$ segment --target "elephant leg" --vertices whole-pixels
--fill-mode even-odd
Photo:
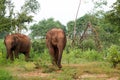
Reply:
[[[10,58],[10,57],[9,54],[10,56],[10,51],[12,50],[8,49],[7,50],[6,59]]]
[[[58,47],[59,52],[58,55],[58,60],[57,64],[59,68],[62,68],[61,62],[63,50],[61,47]]]
[[[10,51],[9,58],[10,56],[10,60],[14,61],[13,52],[14,51]]]
[[[16,49],[14,52],[15,58],[19,59],[18,51]]]
[[[7,52],[6,59],[10,58],[9,57],[9,54]]]
[[[49,52],[51,56],[52,60],[52,64],[55,65],[56,65],[55,58],[55,52],[54,47],[50,46],[52,47],[49,47]]]
[[[7,52],[6,59],[11,58],[9,59],[13,61],[14,60],[13,56],[13,52],[9,49],[7,49]]]
[[[23,54],[25,55],[25,61],[28,61],[29,59],[29,53],[27,52]]]
[[[61,62],[62,56],[62,54],[59,54],[58,56],[58,60],[57,64],[59,68],[62,68]]]
[[[54,48],[55,52],[54,56],[55,58],[55,62],[57,66],[58,58],[59,51],[57,47]]]

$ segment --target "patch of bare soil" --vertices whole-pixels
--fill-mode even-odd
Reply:
[[[88,78],[93,77],[102,78],[106,78],[108,76],[105,74],[84,74],[79,77],[81,78],[85,78],[90,77]]]
[[[116,77],[113,77],[108,79],[106,80],[118,80],[120,78]]]
[[[50,75],[49,73],[43,73],[42,70],[36,69],[38,70],[28,72],[22,73],[15,76],[24,77],[46,77]]]
[[[98,78],[108,80],[118,80],[120,78],[116,77],[112,77],[110,78],[105,74],[91,74],[85,73],[87,74],[84,74],[78,77],[76,80],[79,80],[89,78]]]

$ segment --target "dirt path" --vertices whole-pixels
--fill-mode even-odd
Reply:
[[[117,80],[120,78],[118,77],[108,77],[108,75],[104,74],[91,74],[85,73],[87,74],[78,75],[80,76],[73,79],[78,80],[83,80],[89,78],[89,79],[92,78],[97,79],[97,78],[105,80]],[[48,77],[52,74],[50,73],[44,73],[40,70],[39,69],[34,71],[18,74],[20,75],[16,75],[16,76],[21,77],[29,77],[27,78],[32,77]],[[62,72],[60,71],[56,71],[56,73],[60,74]]]
[[[55,75],[57,76],[63,74],[61,73],[65,71],[60,71],[58,70],[46,73],[47,72],[43,72],[43,68],[41,69],[36,69],[32,71],[24,71],[26,72],[19,70],[21,71],[16,74],[13,75],[19,77],[29,78],[32,77],[30,78],[35,77],[40,77],[44,78],[49,77]],[[89,73],[85,72],[85,74],[83,71],[83,73],[76,76],[77,75],[74,75],[74,79],[77,80],[84,80],[88,79],[92,80],[92,79],[107,80],[119,80],[120,78],[118,77],[113,77],[115,76],[110,77],[109,75],[102,73],[104,74],[100,73],[101,74],[97,73],[99,74]],[[67,67],[72,67],[77,69],[77,67],[81,67],[81,65],[79,64],[68,64],[70,65],[65,65],[63,66],[65,70],[66,68]],[[54,73],[56,74],[51,74]],[[71,76],[73,76],[72,74]]]
[[[28,72],[21,73],[19,74],[15,74],[15,76],[22,77],[46,77],[51,75],[47,73],[43,73],[42,70],[38,69],[37,70]]]
[[[116,77],[112,77],[110,78],[105,74],[86,74],[88,73],[81,75],[74,80],[83,80],[89,78],[96,78],[97,80],[97,78],[105,80],[118,80],[120,78]],[[41,70],[37,70],[35,71],[24,73],[18,75],[16,76],[23,77],[47,77],[51,75],[50,73],[42,73]],[[58,73],[60,73],[59,70]]]
[[[84,74],[80,76],[79,76],[78,80],[88,78],[97,78],[95,79],[99,78],[109,80],[118,80],[118,77],[113,77],[109,78],[106,74]]]

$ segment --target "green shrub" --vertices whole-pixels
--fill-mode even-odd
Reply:
[[[46,67],[49,62],[51,65],[51,57],[47,49],[44,49],[44,52],[40,54],[36,53],[35,55],[34,53],[34,58],[33,58],[35,66],[37,67],[35,68],[41,68]]]
[[[90,39],[88,39],[84,40],[81,44],[81,48],[84,50],[93,49],[97,48],[95,46],[95,44],[94,40]]]
[[[1,54],[0,52],[0,65],[4,66],[5,65],[10,65],[11,64],[11,60],[10,59],[6,59],[6,54]]]
[[[103,58],[102,54],[101,54],[94,50],[86,50],[88,51],[84,51],[82,55],[82,59],[83,58],[89,61],[99,61],[103,60]]]
[[[34,52],[38,52],[39,53],[44,52],[45,44],[45,42],[41,41],[33,41],[32,44],[32,48]]]
[[[3,70],[0,69],[0,80],[13,80],[12,74],[11,76],[10,73],[7,71]]]
[[[67,64],[72,63],[79,63],[80,62],[79,58],[80,60],[82,52],[81,49],[77,48],[69,48],[69,52],[66,50],[64,50],[62,57],[63,55],[62,62],[65,63],[69,63]]]
[[[120,47],[116,45],[112,45],[112,47],[111,45],[109,49],[108,47],[108,51],[107,58],[110,63],[112,63],[112,66],[115,67],[116,67],[117,64],[120,63]]]
[[[62,61],[64,63],[69,63],[67,64],[72,63],[79,63],[89,61],[103,61],[104,57],[103,58],[104,54],[99,52],[95,50],[91,50],[89,49],[85,51],[80,50],[82,49],[76,48],[71,48],[68,54],[65,53],[68,51],[64,51]]]

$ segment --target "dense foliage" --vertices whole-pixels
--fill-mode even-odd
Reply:
[[[0,0],[0,32],[10,29],[10,25],[9,27],[10,23],[10,18],[9,17],[5,17],[6,13],[6,1],[8,0]]]
[[[0,32],[5,32],[5,31],[10,33],[11,31],[11,33],[16,32],[20,32],[24,29],[27,29],[26,24],[27,23],[32,22],[33,18],[33,16],[29,14],[32,13],[36,13],[38,10],[40,6],[39,5],[38,1],[34,0],[26,0],[26,1],[22,7],[21,8],[20,13],[18,10],[17,14],[15,11],[14,13],[14,7],[15,7],[11,0],[0,0]]]
[[[118,32],[120,32],[120,23],[119,25],[120,21],[120,16],[119,18],[120,14],[120,3],[119,5],[120,1],[118,0],[113,4],[112,8],[114,8],[106,13],[106,18],[111,24],[115,25],[112,29]]]
[[[58,21],[54,21],[54,19],[52,18],[48,18],[50,19],[40,21],[36,24],[34,24],[34,25],[30,27],[31,31],[30,37],[31,36],[33,38],[37,37],[35,38],[44,37],[46,33],[46,32],[52,28],[57,27],[57,28],[61,28],[65,30],[66,30],[65,26],[63,25]]]
[[[108,60],[112,63],[113,67],[114,67],[118,66],[116,65],[120,63],[120,47],[115,45],[114,45],[110,46],[110,48],[108,49],[108,53],[107,56]]]

